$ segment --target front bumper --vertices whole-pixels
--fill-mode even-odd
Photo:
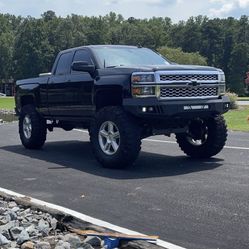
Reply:
[[[204,117],[217,114],[222,114],[226,112],[230,109],[230,101],[227,96],[223,96],[215,99],[199,99],[177,100],[160,100],[156,97],[140,98],[131,98],[123,100],[123,106],[125,110],[135,116],[142,118],[155,118],[164,119],[178,117],[186,118],[199,117]]]

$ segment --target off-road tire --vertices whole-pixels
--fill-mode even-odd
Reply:
[[[103,167],[116,169],[125,168],[133,164],[137,157],[140,151],[141,147],[141,134],[140,129],[135,120],[124,111],[121,107],[113,106],[101,108],[97,113],[95,119],[91,126],[89,130],[90,136],[90,141],[92,146],[93,152],[96,158],[100,163]],[[120,144],[118,149],[114,155],[106,155],[101,148],[99,140],[99,132],[102,125],[108,121],[110,121],[115,124],[119,131],[120,137]]]
[[[209,158],[219,153],[223,148],[227,139],[227,127],[224,119],[222,115],[217,115],[217,116],[209,118],[209,119],[205,121],[208,129],[208,134],[206,142],[203,144],[198,146],[190,143],[187,137],[189,135],[185,134],[176,134],[177,144],[178,142],[179,146],[184,153],[189,156],[193,158]]]
[[[24,147],[28,149],[40,149],[44,144],[46,140],[47,129],[46,124],[46,120],[40,116],[33,105],[26,105],[22,107],[21,112],[19,118],[19,133],[21,141]],[[30,138],[27,138],[24,133],[24,132],[23,126],[24,118],[28,115],[31,121],[31,125],[32,129]]]

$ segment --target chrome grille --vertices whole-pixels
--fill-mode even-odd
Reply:
[[[218,94],[218,88],[217,86],[211,87],[206,87],[200,86],[202,87],[161,87],[160,90],[160,97],[163,98],[178,98],[197,97],[206,97],[217,96]]]
[[[189,74],[183,75],[185,74],[173,75],[162,75],[164,74],[160,75],[160,81],[189,81],[193,80],[204,81],[217,81],[218,79],[218,75],[216,74],[202,74],[198,75],[194,74]]]

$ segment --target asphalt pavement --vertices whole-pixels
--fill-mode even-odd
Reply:
[[[180,150],[174,139],[161,136],[153,137],[143,141],[142,151],[138,159],[132,168],[124,170],[117,170],[103,169],[96,161],[92,153],[87,132],[76,131],[66,132],[58,129],[48,135],[48,139],[44,149],[37,151],[30,151],[23,148],[20,144],[17,129],[17,123],[0,125],[0,187],[14,191],[69,208],[108,222],[140,232],[152,235],[159,235],[161,239],[188,248],[204,249],[208,248],[249,249],[249,133],[235,132],[230,132],[226,148],[217,156],[208,160],[192,160],[184,155]]]

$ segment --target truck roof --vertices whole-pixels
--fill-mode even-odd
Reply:
[[[104,45],[89,45],[76,47],[67,49],[60,52],[61,53],[71,51],[77,50],[81,48],[90,48],[88,49],[95,48],[102,48],[106,47],[113,48],[139,48],[138,46],[122,45],[106,45],[102,44]]]

